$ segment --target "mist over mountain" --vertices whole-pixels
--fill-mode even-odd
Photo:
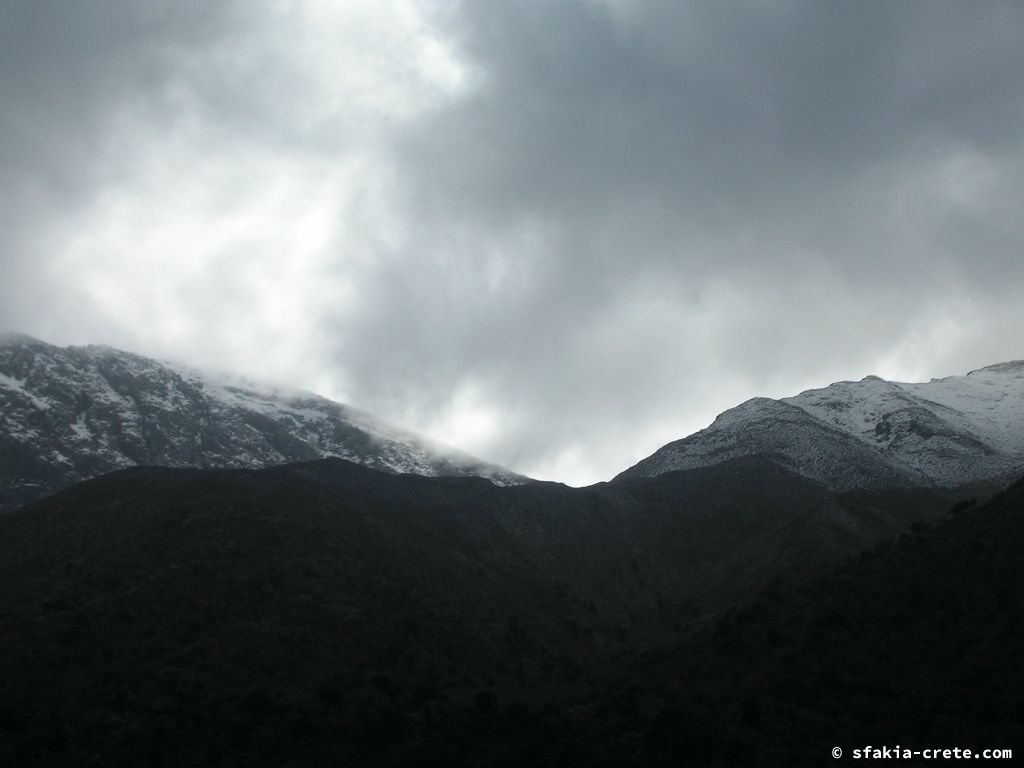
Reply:
[[[619,476],[651,476],[673,470],[713,465],[728,458],[746,455],[762,455],[795,472],[836,489],[905,485],[949,487],[1009,476],[1024,470],[1024,361],[1014,361],[921,384],[889,382],[872,375],[857,382],[841,382],[779,400],[754,398],[722,414],[706,429],[666,445]]]
[[[134,465],[158,465],[176,467],[257,467],[335,456],[389,472],[408,472],[427,475],[476,475],[502,484],[524,482],[527,478],[386,424],[361,411],[304,391],[283,389],[238,378],[208,374],[106,347],[94,346],[60,348],[23,335],[0,336],[0,512],[84,479]]]

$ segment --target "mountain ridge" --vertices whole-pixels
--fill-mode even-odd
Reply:
[[[961,376],[953,376],[922,383],[892,382],[872,375],[857,381],[843,381],[781,399],[754,398],[720,414],[710,426],[678,441],[670,442],[616,477],[652,476],[662,472],[711,465],[721,457],[758,454],[837,490],[897,485],[953,487],[1000,478],[1024,470],[1024,361],[993,364]]]
[[[259,467],[331,456],[347,458],[384,471],[439,475],[477,475],[500,484],[526,482],[528,478],[385,423],[364,412],[308,392],[253,382],[238,376],[214,375],[100,345],[61,348],[20,333],[0,336],[0,510],[9,509],[86,478],[129,466],[146,465],[213,467]]]

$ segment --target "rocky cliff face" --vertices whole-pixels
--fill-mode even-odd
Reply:
[[[326,457],[340,457],[387,472],[429,475],[477,475],[502,485],[524,482],[524,477],[382,423],[360,411],[307,392],[283,390],[239,379],[216,377],[106,347],[59,348],[25,336],[0,337],[0,510],[12,508],[72,483],[113,470],[136,465],[252,468]]]

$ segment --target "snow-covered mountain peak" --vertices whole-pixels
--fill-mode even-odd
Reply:
[[[211,467],[254,467],[337,456],[384,471],[430,475],[477,475],[499,484],[523,483],[527,478],[385,423],[366,413],[305,391],[265,384],[229,375],[213,375],[102,346],[60,348],[22,335],[9,334],[0,341],[0,509],[23,502],[70,483],[116,469],[140,464]]]
[[[867,487],[882,484],[953,486],[1024,470],[1024,360],[993,365],[962,376],[952,376],[923,383],[900,383],[869,375],[859,381],[843,381],[778,400],[754,398],[720,415],[710,427],[680,441],[672,442],[622,475],[644,475],[713,464],[738,455],[762,455],[833,488]]]

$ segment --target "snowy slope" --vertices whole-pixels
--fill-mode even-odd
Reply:
[[[964,375],[934,380],[926,384],[900,384],[908,393],[946,407],[965,418],[964,424],[988,444],[1004,453],[1018,456],[1024,446],[1024,360],[993,365]]]
[[[669,471],[710,466],[741,456],[758,455],[770,459],[785,468],[833,488],[882,487],[904,484],[905,468],[897,469],[874,451],[855,440],[841,430],[829,426],[800,408],[782,401],[765,398],[755,398],[721,414],[710,427],[685,439],[671,443],[621,476],[656,475]]]
[[[332,456],[348,459],[383,471],[429,475],[476,475],[504,485],[525,482],[526,478],[377,421],[368,414],[304,391],[290,391],[223,376],[213,376],[105,347],[56,347],[25,336],[0,336],[0,510],[14,506],[68,484],[115,469],[142,464],[207,467],[256,467]]]
[[[1024,470],[1024,361],[994,365],[968,374],[920,383],[889,382],[872,375],[856,382],[845,381],[780,400],[757,398],[720,415],[709,428],[667,445],[619,476],[642,476],[715,464],[738,455],[760,455],[834,489],[929,485],[951,487]]]

